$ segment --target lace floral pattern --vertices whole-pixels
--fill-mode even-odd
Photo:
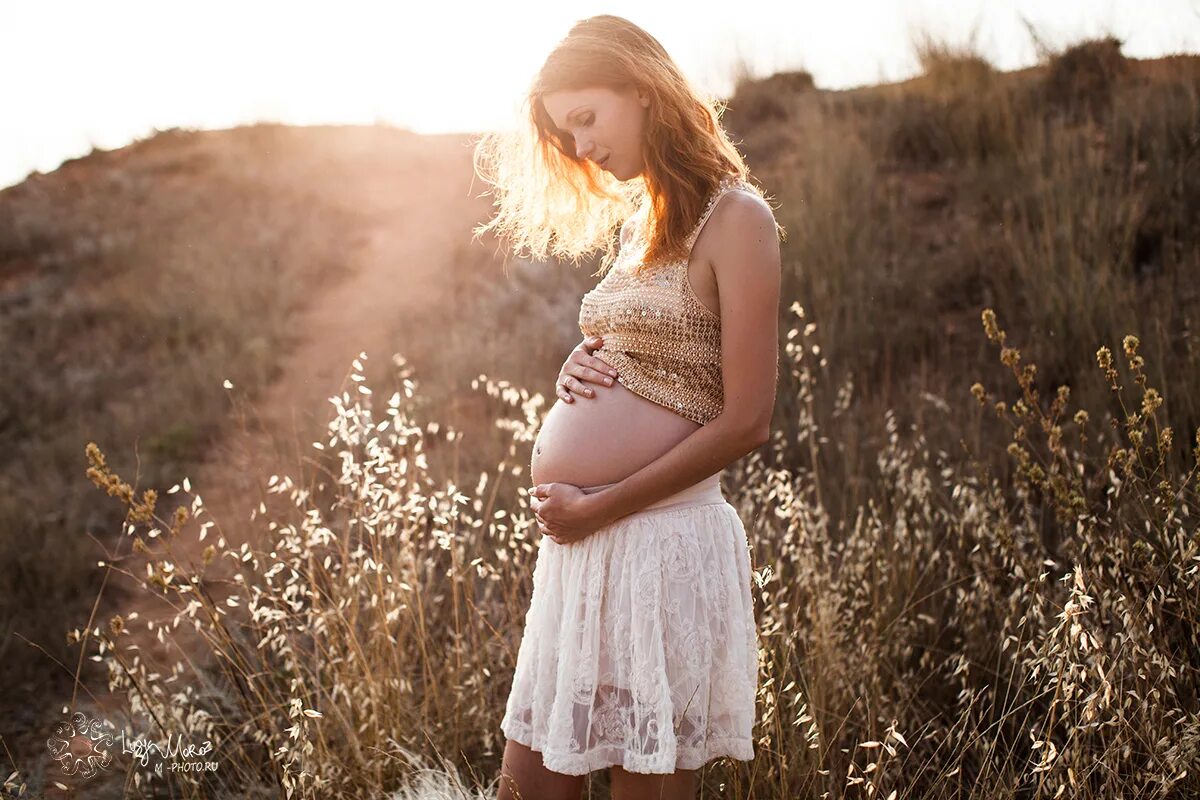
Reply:
[[[502,727],[506,736],[539,751],[548,770],[577,775],[616,764],[638,773],[669,773],[679,769],[695,769],[720,756],[751,760],[758,666],[756,629],[752,603],[750,555],[745,530],[734,508],[725,501],[672,509],[649,509],[624,518],[581,541],[562,546],[543,536],[533,576],[533,590]]]

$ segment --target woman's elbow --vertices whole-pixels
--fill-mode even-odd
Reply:
[[[748,452],[765,444],[770,438],[770,419],[765,420],[752,418],[731,420],[731,426],[735,430],[737,439]]]
[[[770,425],[768,421],[768,424],[755,426],[750,429],[749,440],[752,449],[755,449],[767,443],[770,439]]]

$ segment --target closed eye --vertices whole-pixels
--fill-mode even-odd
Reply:
[[[578,127],[585,128],[590,126],[594,122],[595,118],[594,113],[589,113],[585,121],[580,115],[574,118],[580,123]]]

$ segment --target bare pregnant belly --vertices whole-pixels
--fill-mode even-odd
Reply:
[[[588,384],[596,392],[594,397],[575,395],[572,404],[558,399],[546,415],[534,445],[530,473],[533,483],[563,482],[585,487],[618,482],[659,457],[696,430],[700,425],[638,395],[616,381],[612,386]]]

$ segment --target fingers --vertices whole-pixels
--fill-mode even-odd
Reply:
[[[541,535],[549,537],[557,541],[557,533],[549,527],[544,518],[539,514],[535,512],[535,517],[538,523],[538,530]]]
[[[606,376],[617,377],[617,370],[598,356],[589,355],[572,358],[569,363],[577,364],[577,369],[572,372],[580,377],[589,376],[600,378]]]
[[[600,359],[595,357],[582,357],[565,365],[562,374],[571,376],[597,384],[611,385],[617,376],[617,370]]]
[[[616,369],[602,358],[598,356],[591,356],[587,361],[587,365],[591,367],[598,372],[609,375],[615,378],[618,374]]]
[[[543,516],[539,512],[535,510],[534,515],[537,522],[537,529],[540,535],[550,538],[558,544],[563,544],[569,541],[560,531],[551,527]]]
[[[603,337],[588,337],[569,356],[560,373],[555,390],[556,396],[569,404],[574,401],[574,394],[580,394],[587,397],[595,397],[595,392],[583,383],[588,382],[600,385],[612,386],[618,375],[617,370],[600,357],[591,355],[592,350],[603,345]]]
[[[590,366],[579,366],[573,371],[575,375],[595,383],[603,383],[610,386],[617,374],[615,369],[607,365],[597,358],[592,358]]]
[[[565,387],[567,391],[578,394],[582,394],[588,397],[594,397],[594,390],[586,386],[579,380],[570,375],[566,375],[562,380],[560,385]]]

